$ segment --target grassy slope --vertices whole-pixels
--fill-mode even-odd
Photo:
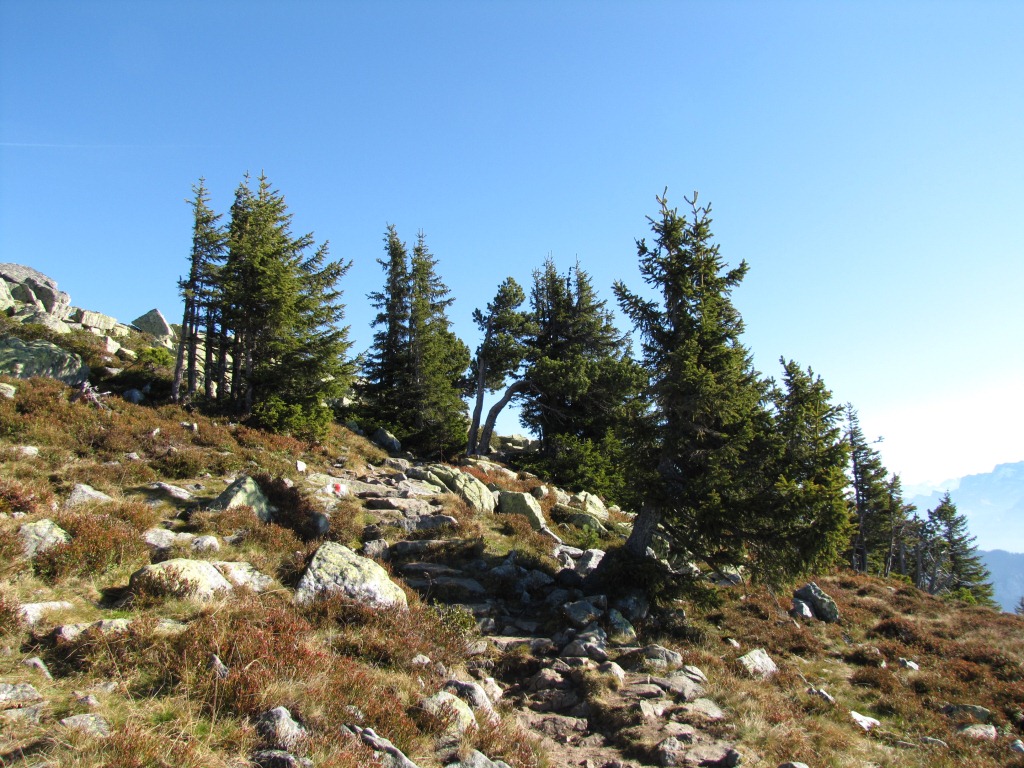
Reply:
[[[49,702],[40,722],[0,722],[0,765],[15,762],[19,749],[63,766],[223,766],[249,753],[257,742],[250,717],[279,704],[298,712],[314,735],[309,751],[317,766],[367,766],[370,758],[337,737],[339,723],[363,721],[391,740],[424,768],[437,764],[433,747],[444,726],[419,715],[415,702],[444,683],[443,670],[411,663],[420,652],[451,670],[465,672],[465,629],[459,614],[431,608],[409,589],[411,611],[407,616],[376,612],[333,601],[295,609],[285,589],[203,605],[161,599],[122,603],[129,574],[150,560],[140,532],[164,521],[178,530],[224,536],[246,526],[252,532],[241,545],[223,549],[215,558],[247,560],[288,587],[317,543],[303,539],[302,517],[317,501],[279,486],[277,501],[289,526],[256,524],[246,511],[181,519],[182,506],[149,489],[156,480],[194,487],[199,498],[213,498],[229,476],[244,471],[300,481],[294,460],[303,459],[312,473],[342,464],[355,470],[384,458],[377,449],[341,427],[317,447],[196,416],[173,406],[139,407],[111,398],[109,411],[70,401],[70,391],[54,381],[9,381],[19,388],[15,400],[0,399],[0,513],[25,512],[27,517],[0,519],[0,648],[0,680],[33,683]],[[738,742],[750,765],[802,760],[812,766],[1024,766],[1006,747],[1024,731],[1024,619],[940,601],[899,583],[837,572],[817,580],[837,600],[844,617],[839,625],[795,624],[785,613],[789,601],[761,590],[723,589],[718,608],[689,607],[686,622],[653,622],[639,628],[643,639],[673,646],[708,673],[711,695],[730,712],[729,720],[709,727]],[[459,535],[476,541],[455,557],[500,557],[512,548],[527,552],[534,563],[551,569],[544,543],[515,519],[477,519],[453,497],[444,502],[462,524]],[[507,717],[500,728],[486,728],[470,740],[485,753],[521,768],[545,763]],[[31,563],[21,557],[16,532],[22,523],[49,516],[76,535],[72,543]],[[994,746],[954,735],[961,718],[940,713],[947,702],[988,706],[1002,735]],[[45,634],[55,624],[114,617],[140,618],[126,634],[108,638],[94,633],[58,647]],[[76,695],[91,692],[115,730],[108,740],[89,739],[55,728],[56,719],[88,710]],[[740,675],[734,658],[753,647],[765,647],[782,668],[771,682],[755,682]],[[15,622],[18,603],[68,599],[74,605],[33,632]],[[329,538],[356,546],[366,518],[354,502],[334,514]],[[115,497],[112,503],[61,512],[59,505],[75,483],[87,483]],[[884,725],[865,735],[848,717],[851,709],[876,717]],[[213,677],[205,667],[213,651],[234,671],[225,682]],[[163,635],[155,621],[165,616],[189,623],[187,633]],[[21,662],[40,655],[55,675],[50,682]],[[942,738],[949,750],[908,747],[923,736]],[[809,686],[824,687],[839,700],[835,708],[806,692]],[[898,667],[900,656],[919,663],[919,673]],[[37,445],[40,455],[26,458],[16,447]],[[633,745],[633,760],[645,757],[645,744]],[[738,638],[744,648],[734,651],[724,639]]]

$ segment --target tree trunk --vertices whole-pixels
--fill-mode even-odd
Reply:
[[[634,521],[631,533],[624,546],[625,550],[635,558],[644,558],[650,546],[662,516],[661,509],[645,502]]]
[[[480,439],[478,449],[485,455],[490,453],[490,442],[496,420],[501,411],[512,399],[516,395],[529,389],[531,385],[527,380],[523,379],[515,382],[508,387],[500,400],[492,406],[488,413],[487,418]]]
[[[190,331],[194,321],[194,303],[192,297],[186,296],[181,332],[178,344],[172,388],[171,398],[174,403],[180,401],[180,395],[185,357],[185,348],[191,335]]]
[[[482,414],[485,390],[486,368],[486,361],[478,357],[477,365],[478,369],[476,388],[476,398],[469,435],[467,449],[467,455],[471,456],[478,455],[478,435],[480,428],[480,422]]]

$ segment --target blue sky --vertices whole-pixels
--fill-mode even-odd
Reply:
[[[713,204],[716,239],[727,262],[749,261],[750,274],[735,295],[759,369],[777,375],[780,354],[816,369],[841,401],[853,402],[887,462],[910,486],[990,470],[996,463],[1024,460],[1024,42],[1024,4],[1013,2],[383,2],[62,2],[3,0],[0,4],[0,260],[28,264],[55,278],[76,304],[129,320],[156,306],[174,321],[181,312],[175,281],[185,271],[190,243],[189,187],[205,175],[216,208],[225,211],[244,173],[264,170],[292,207],[295,229],[330,241],[332,255],[355,263],[344,285],[355,349],[368,347],[372,314],[364,296],[380,287],[383,234],[389,222],[410,242],[421,228],[453,293],[456,330],[475,347],[470,315],[509,273],[524,284],[549,253],[563,271],[579,260],[609,303],[613,279],[640,289],[635,247],[664,187],[678,206],[694,190]]]

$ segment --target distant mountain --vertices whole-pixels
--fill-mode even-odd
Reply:
[[[1000,550],[980,551],[985,564],[992,576],[992,580],[995,590],[995,598],[1004,611],[1013,612],[1024,593],[1024,554],[1007,552]]]
[[[967,517],[971,533],[977,537],[978,550],[1002,550],[1004,554],[1024,551],[1024,462],[998,465],[992,472],[967,476],[958,481],[958,485],[950,487],[950,495],[958,510]],[[914,504],[922,515],[928,510],[936,507],[945,490],[907,498],[908,502]]]

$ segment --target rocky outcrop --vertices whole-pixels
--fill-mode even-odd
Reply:
[[[67,351],[47,341],[37,340],[26,342],[14,337],[0,338],[0,374],[23,379],[38,376],[54,378],[71,385],[81,384],[88,379],[89,369],[78,355]]]
[[[67,316],[70,303],[69,295],[59,290],[56,281],[32,268],[12,263],[0,263],[0,278],[6,284],[7,294],[15,301],[35,308],[61,321]],[[0,305],[4,297],[0,296]]]

